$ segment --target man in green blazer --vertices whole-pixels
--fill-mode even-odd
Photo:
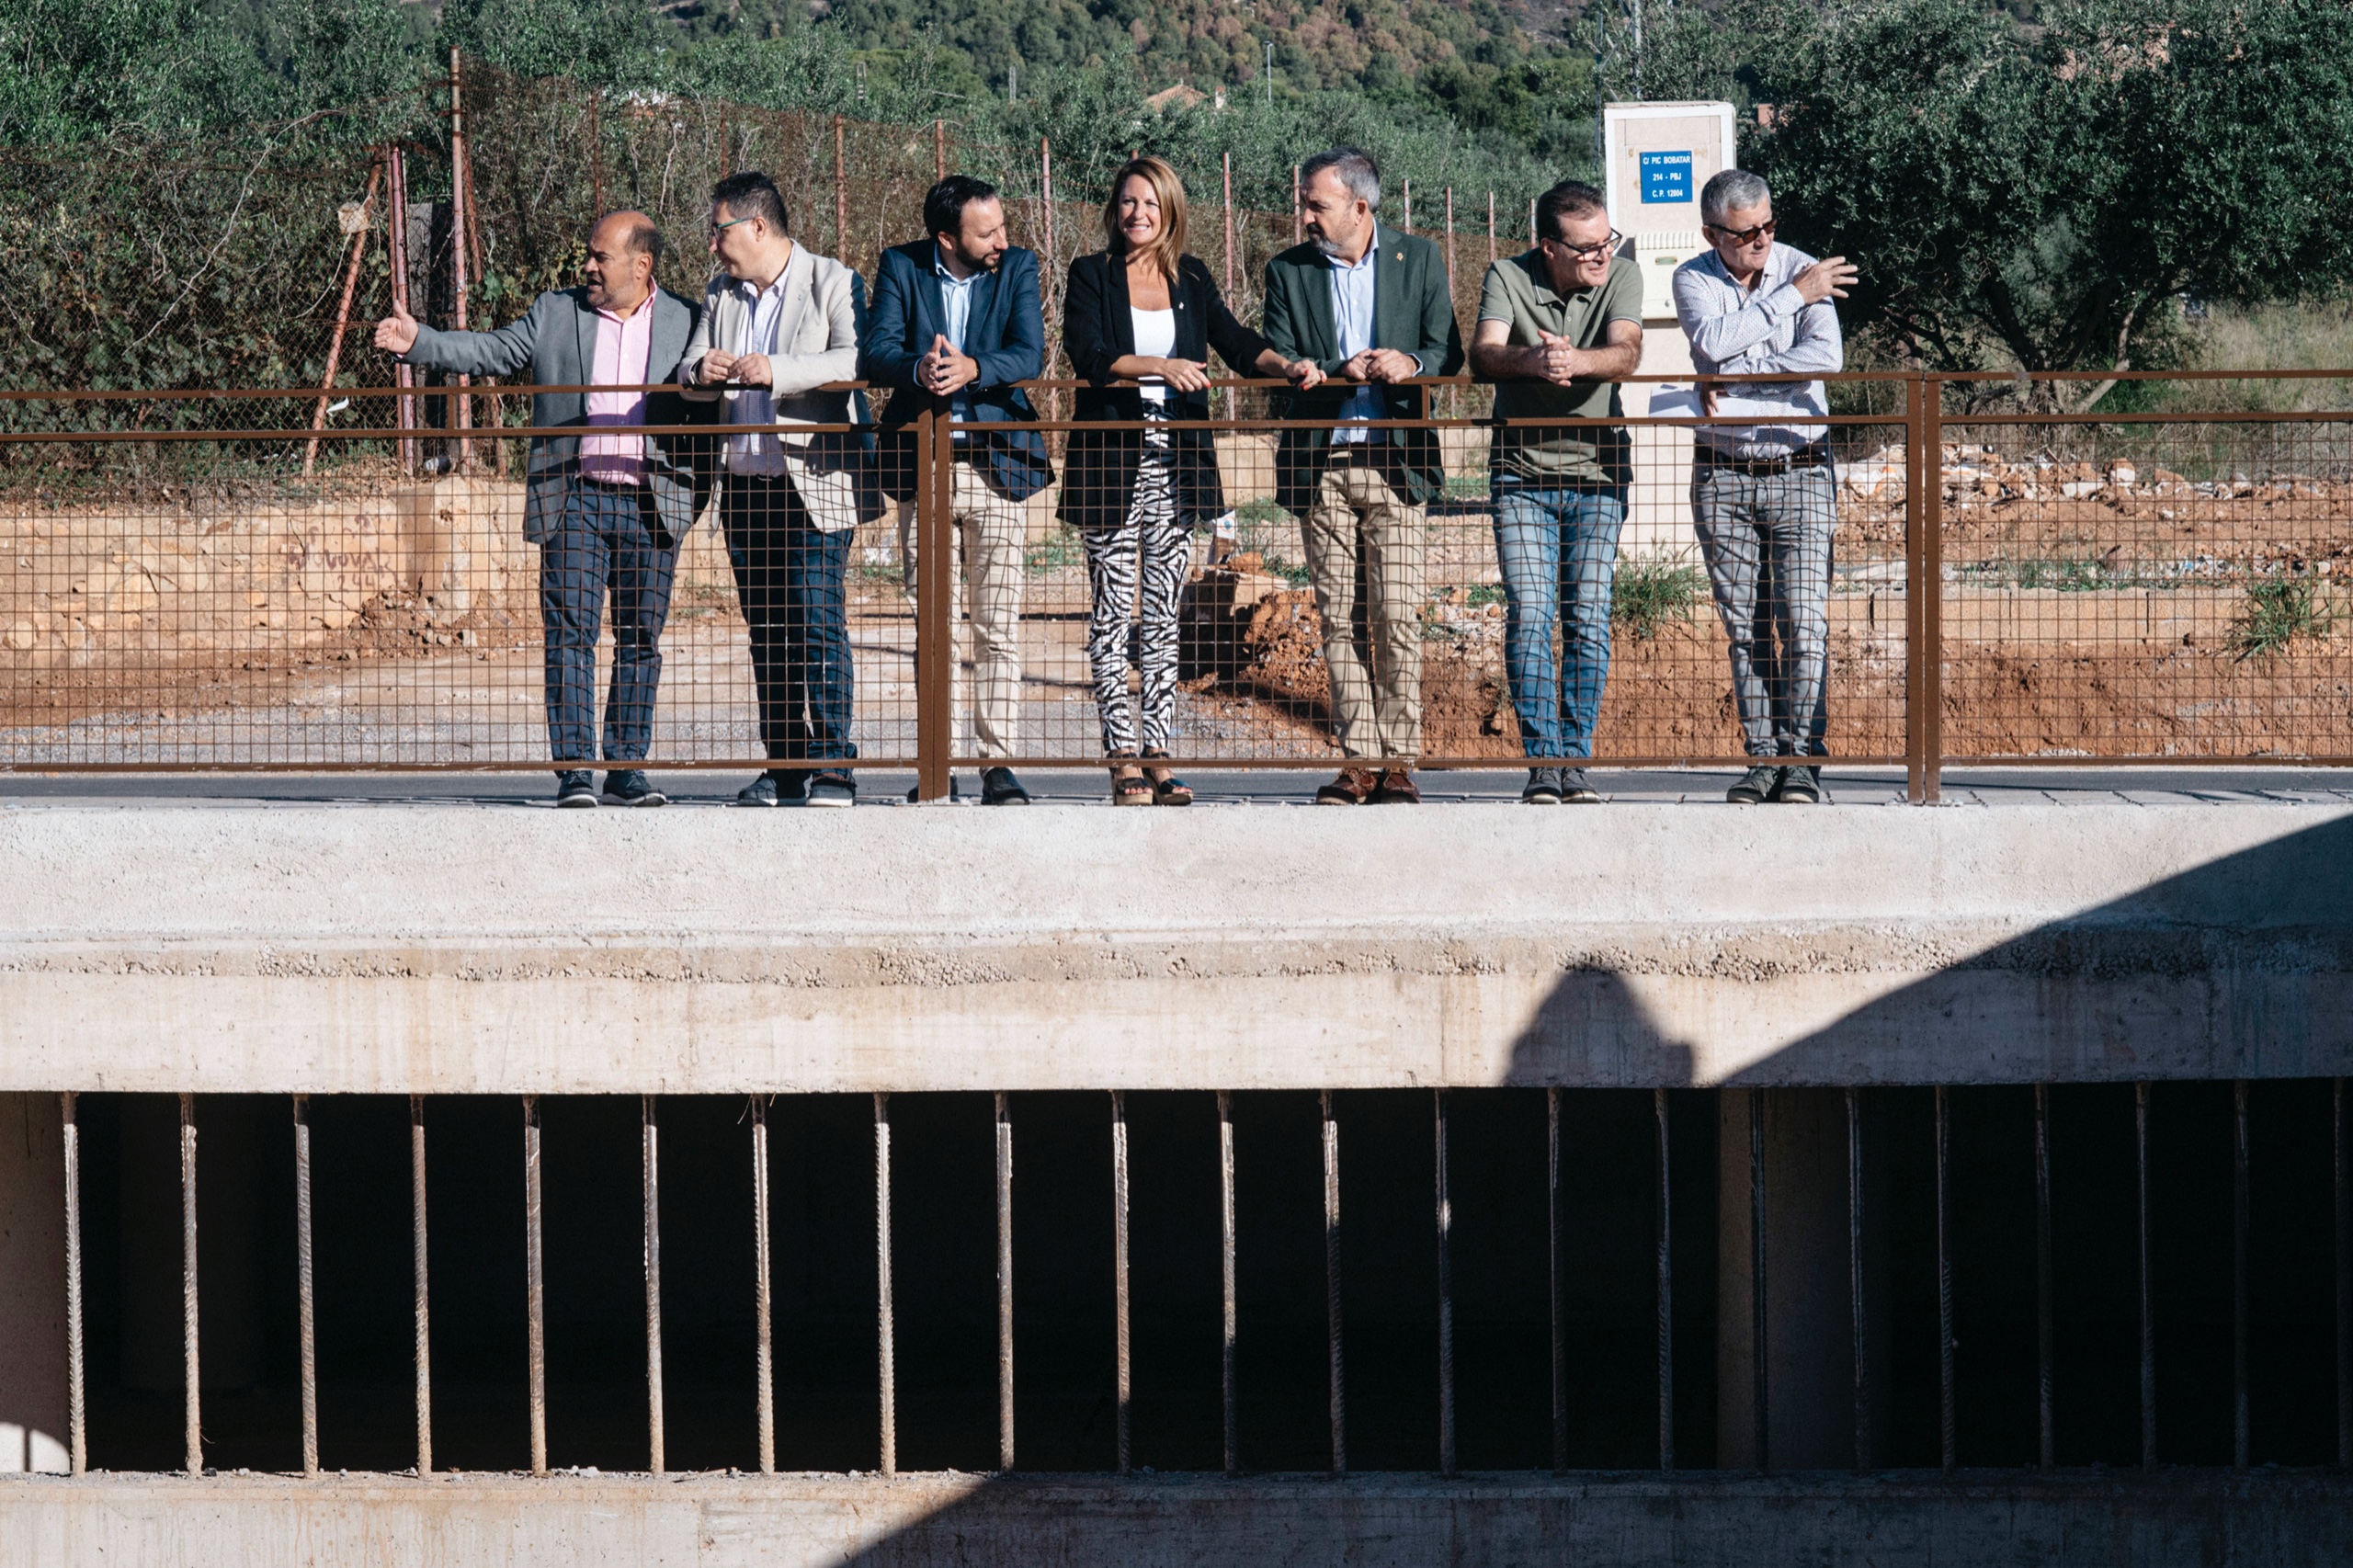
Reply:
[[[1263,334],[1286,360],[1312,359],[1329,380],[1324,387],[1291,395],[1277,455],[1278,504],[1298,516],[1321,619],[1334,718],[1347,767],[1316,796],[1324,804],[1413,803],[1420,798],[1410,771],[1420,752],[1420,656],[1425,507],[1445,484],[1441,450],[1433,429],[1368,429],[1355,421],[1421,418],[1424,394],[1411,378],[1456,373],[1464,358],[1449,278],[1438,246],[1379,223],[1380,179],[1371,157],[1354,148],[1335,148],[1302,165],[1298,198],[1309,242],[1278,254],[1266,267]]]

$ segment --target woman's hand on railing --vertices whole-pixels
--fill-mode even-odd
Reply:
[[[1303,358],[1285,364],[1283,373],[1296,389],[1302,391],[1311,390],[1322,384],[1325,378],[1319,365],[1310,359]]]
[[[1206,391],[1210,383],[1207,363],[1180,358],[1152,357],[1146,361],[1154,367],[1152,373],[1157,375],[1169,388],[1181,392],[1195,392]]]

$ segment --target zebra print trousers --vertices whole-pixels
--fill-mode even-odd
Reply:
[[[1152,431],[1140,463],[1134,493],[1126,515],[1117,526],[1081,532],[1092,587],[1088,650],[1094,691],[1107,755],[1165,749],[1173,725],[1178,662],[1177,611],[1189,562],[1190,534],[1177,506],[1171,457],[1165,432]],[[1141,621],[1141,694],[1131,712],[1129,633],[1134,621]]]

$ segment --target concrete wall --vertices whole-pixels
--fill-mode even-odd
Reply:
[[[1606,1562],[1616,1568],[1687,1565],[1960,1563],[2040,1568],[2155,1568],[2226,1563],[2252,1568],[2343,1562],[2353,1551],[2353,1484],[2336,1475],[2127,1474],[2048,1478],[1967,1471],[1955,1477],[1741,1476],[1563,1480],[1529,1476],[1318,1479],[1181,1477],[1053,1481],[948,1475],[547,1479],[471,1476],[422,1483],[381,1476],[305,1483],[271,1477],[0,1482],[0,1568],[131,1562],[147,1568],[235,1562],[256,1568],[346,1562],[397,1568],[431,1564],[751,1568],[1029,1568],[1039,1563],[1154,1568],[1215,1563],[1347,1563],[1356,1568]]]
[[[1504,805],[1358,814],[1281,809],[1057,812],[1046,835],[1030,814],[955,811],[563,812],[394,807],[49,807],[0,811],[0,1088],[460,1093],[1132,1087],[1916,1083],[2328,1074],[2353,1067],[2353,956],[2341,890],[2353,882],[2353,810],[2313,806],[2150,807],[2121,803],[2056,808],[1756,812],[1631,805],[1549,813]]]

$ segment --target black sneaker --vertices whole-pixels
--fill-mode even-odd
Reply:
[[[1781,769],[1771,765],[1760,765],[1750,768],[1737,782],[1727,790],[1726,799],[1730,803],[1748,805],[1762,803],[1771,797],[1779,785]]]
[[[596,808],[599,803],[592,772],[588,770],[567,770],[559,774],[559,787],[555,804],[561,808]]]
[[[1590,784],[1584,770],[1580,768],[1563,768],[1559,771],[1560,799],[1565,803],[1590,804],[1601,802],[1601,797]]]
[[[1802,766],[1781,768],[1779,782],[1766,799],[1778,803],[1818,804],[1824,798],[1824,792],[1820,785],[1818,768]]]
[[[1011,768],[1003,767],[992,767],[983,770],[981,803],[985,806],[1030,803],[1030,796]]]
[[[827,769],[814,773],[808,780],[805,804],[809,807],[850,807],[856,803],[856,785],[853,776],[840,769]]]
[[[800,770],[779,769],[765,772],[736,794],[735,801],[738,805],[755,807],[772,807],[803,802],[806,796],[806,774]]]
[[[606,802],[616,805],[650,807],[666,805],[666,796],[652,786],[644,771],[637,769],[608,771],[601,799]]]
[[[1563,770],[1556,767],[1539,767],[1530,769],[1529,778],[1520,798],[1522,803],[1540,805],[1558,805],[1562,801],[1561,776]]]

